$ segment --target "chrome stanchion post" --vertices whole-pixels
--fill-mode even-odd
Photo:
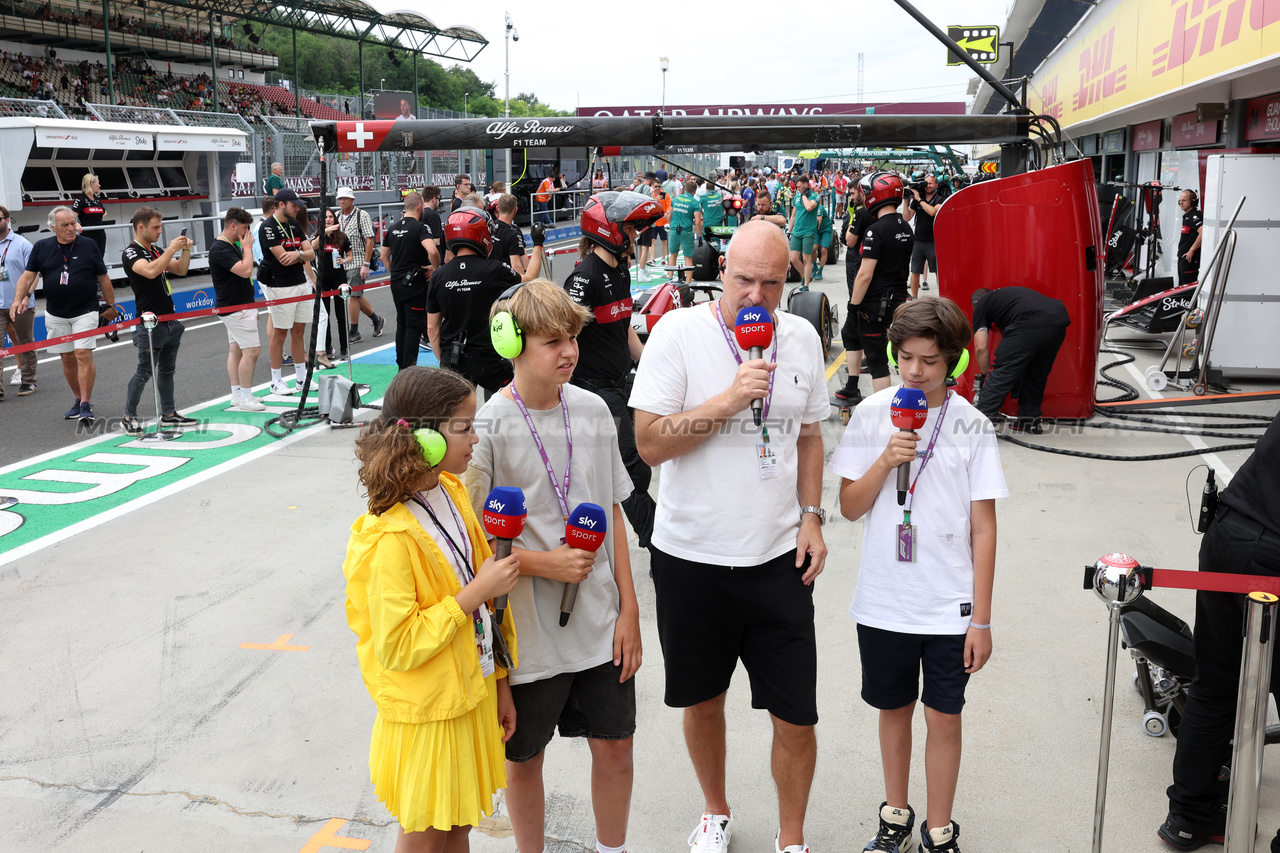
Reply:
[[[338,291],[343,304],[343,314],[340,321],[347,324],[349,315],[348,308],[348,303],[352,293],[352,289],[349,284],[344,283],[339,286]],[[354,349],[348,342],[348,356],[347,360],[348,372],[348,378],[354,384],[352,376],[352,362],[354,353]]]
[[[1277,596],[1262,592],[1248,594],[1246,624],[1242,655],[1232,753],[1229,796],[1224,844],[1226,853],[1252,853],[1256,836],[1263,754],[1276,626]]]
[[[139,440],[146,441],[171,440],[177,437],[177,433],[162,430],[161,417],[162,419],[161,403],[158,388],[158,380],[152,334],[153,330],[158,324],[157,316],[151,312],[146,312],[141,315],[142,324],[147,332],[148,353],[151,367],[151,381],[155,405],[156,419],[155,432],[143,435]]]
[[[1140,597],[1144,589],[1139,563],[1127,554],[1113,553],[1102,557],[1094,566],[1093,590],[1109,609],[1109,625],[1106,672],[1102,710],[1102,719],[1093,830],[1092,853],[1101,853],[1109,765],[1115,685],[1120,636],[1121,607]]]

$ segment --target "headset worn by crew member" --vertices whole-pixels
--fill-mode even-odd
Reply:
[[[1201,255],[1203,216],[1198,207],[1199,198],[1196,192],[1188,189],[1181,192],[1177,203],[1183,212],[1181,231],[1179,239],[1177,264],[1179,285],[1189,284],[1198,281]]]
[[[630,291],[630,254],[637,232],[648,228],[665,213],[662,204],[637,192],[602,192],[589,199],[582,213],[582,259],[563,284],[569,296],[592,312],[593,318],[578,335],[580,358],[571,382],[595,393],[605,401],[616,422],[620,453],[635,490],[621,505],[638,537],[640,546],[648,548],[654,522],[655,504],[648,491],[653,473],[637,452],[632,411],[627,405],[634,364],[639,361],[643,347],[630,321],[634,305]]]
[[[908,268],[914,245],[913,232],[898,210],[904,198],[904,189],[900,176],[880,170],[866,179],[866,206],[875,219],[867,228],[862,239],[860,264],[850,299],[851,308],[856,312],[860,342],[865,353],[874,391],[884,390],[890,385],[887,345],[887,330],[896,309],[908,299]]]
[[[491,258],[493,239],[490,217],[478,208],[462,207],[449,215],[444,228],[447,247],[454,257],[432,275],[426,291],[427,332],[434,353],[441,366],[457,371],[483,391],[485,399],[512,379],[511,364],[496,352],[490,339],[489,316],[491,306],[509,286],[537,278],[541,270],[544,235],[541,225],[535,226],[531,233],[535,248],[527,270],[523,276],[503,260]]]

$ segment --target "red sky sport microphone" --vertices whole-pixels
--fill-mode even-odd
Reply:
[[[595,552],[604,544],[607,528],[607,515],[602,507],[593,503],[583,502],[573,509],[566,524],[565,543],[571,547],[586,551]],[[574,609],[579,583],[566,583],[562,594],[561,611],[559,621],[561,628],[566,626]]]
[[[905,386],[900,386],[892,399],[890,412],[893,424],[901,431],[913,432],[923,427],[928,417],[928,404],[926,396],[922,390]],[[897,498],[900,506],[905,505],[906,496],[910,486],[910,460],[898,465],[897,480]]]
[[[750,359],[763,359],[763,350],[772,343],[774,332],[773,320],[767,310],[762,307],[743,307],[736,316],[734,332],[739,347],[748,351]],[[763,399],[752,399],[751,406],[755,424],[760,426],[763,404]]]
[[[486,499],[482,514],[482,522],[487,534],[496,539],[495,558],[504,559],[510,555],[513,539],[521,535],[525,525],[527,510],[523,492],[519,488],[507,487],[497,487],[492,490]],[[500,625],[507,607],[508,595],[504,594],[495,598],[495,619]]]

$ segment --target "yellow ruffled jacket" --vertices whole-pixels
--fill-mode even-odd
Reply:
[[[462,588],[444,554],[402,503],[379,516],[366,513],[353,524],[343,569],[347,582],[346,612],[349,626],[357,636],[357,656],[366,688],[385,719],[396,722],[419,723],[453,719],[474,709],[487,690],[477,655],[472,615],[461,610],[454,597]],[[466,526],[477,565],[492,553],[463,485],[455,476],[442,471],[440,479]],[[518,663],[514,616],[509,609],[501,629],[514,661]],[[498,666],[496,676],[505,677],[506,671]]]

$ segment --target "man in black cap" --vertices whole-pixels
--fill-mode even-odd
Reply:
[[[285,187],[276,193],[277,206],[274,213],[265,219],[261,227],[263,258],[262,268],[269,273],[259,279],[270,283],[262,287],[268,300],[285,299],[307,295],[314,292],[305,275],[305,263],[314,260],[315,253],[297,218],[303,202],[294,190]],[[269,347],[272,395],[292,395],[304,385],[307,359],[304,338],[305,324],[311,320],[312,303],[303,300],[268,307],[271,324]],[[289,388],[282,376],[283,350],[285,339],[289,338],[297,388]]]

